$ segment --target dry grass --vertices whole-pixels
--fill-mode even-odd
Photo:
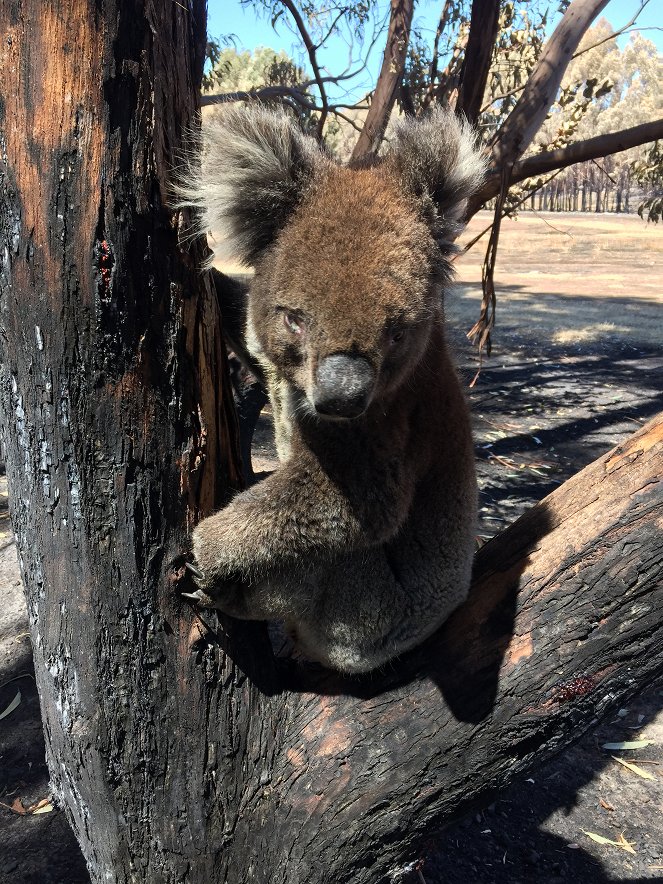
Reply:
[[[657,346],[663,341],[663,228],[648,224],[636,216],[542,213],[527,213],[514,220],[503,220],[495,277],[498,305],[497,336],[502,322],[515,328],[521,322],[534,329],[541,338],[556,343],[587,343],[608,337]],[[481,267],[485,245],[485,238],[456,261],[459,287],[457,299],[450,299],[451,321],[470,326],[477,316],[481,287]],[[492,214],[481,212],[472,219],[459,244],[467,243],[490,223]]]

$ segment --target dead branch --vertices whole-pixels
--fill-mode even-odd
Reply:
[[[499,27],[500,0],[474,0],[472,6],[469,35],[463,63],[460,74],[456,112],[464,114],[470,122],[475,123],[478,118],[491,64],[492,54]]]
[[[391,0],[391,13],[385,51],[381,68],[371,104],[361,133],[351,155],[351,161],[355,162],[376,153],[381,142],[400,87],[406,58],[414,6],[414,0]]]

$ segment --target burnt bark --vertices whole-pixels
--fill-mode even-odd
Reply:
[[[493,49],[499,28],[500,0],[473,0],[471,14],[469,36],[461,70],[455,109],[456,113],[464,114],[472,124],[476,123],[480,112],[491,63]]]
[[[14,524],[29,608],[36,671],[53,785],[80,842],[94,882],[315,884],[381,882],[433,826],[454,817],[579,735],[599,715],[663,668],[661,505],[662,417],[569,482],[479,553],[472,597],[426,645],[380,674],[346,680],[311,664],[273,657],[264,627],[198,614],[178,600],[182,552],[193,520],[220,504],[239,481],[235,427],[215,298],[198,269],[201,250],[180,241],[180,219],[167,205],[168,180],[193,106],[204,46],[204,4],[74,1],[67,5],[18,0],[2,7],[3,164],[0,191],[0,339],[2,350],[0,401]]]
[[[215,762],[207,725],[247,722],[247,709],[239,702],[227,707],[228,689],[241,677],[231,659],[209,646],[202,623],[177,600],[170,563],[182,552],[194,520],[221,504],[240,483],[235,422],[215,295],[200,273],[201,246],[181,246],[178,216],[168,208],[168,176],[177,163],[184,130],[192,124],[205,47],[205,4],[73,1],[67,4],[18,0],[1,5],[2,175],[0,194],[0,313],[2,422],[15,532],[27,597],[50,773],[57,798],[65,807],[95,880],[189,880],[199,844],[214,830],[219,844],[236,810],[230,789],[219,802],[210,783],[216,770],[242,763],[221,747]]]

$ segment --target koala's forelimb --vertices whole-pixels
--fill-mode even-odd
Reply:
[[[203,585],[209,588],[236,580],[248,583],[268,578],[272,572],[306,560],[311,556],[378,546],[390,540],[397,532],[407,517],[414,490],[414,475],[405,460],[384,471],[381,463],[371,458],[370,452],[358,453],[353,467],[335,475],[307,451],[278,467],[272,475],[238,496],[225,508],[199,523],[193,534],[193,549],[196,563],[204,575]],[[358,472],[364,473],[360,485],[356,478]]]

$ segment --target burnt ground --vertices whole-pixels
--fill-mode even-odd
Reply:
[[[545,223],[529,217],[503,236],[501,259],[506,267],[520,263],[520,273],[498,273],[499,309],[493,352],[471,393],[481,494],[481,535],[488,539],[559,484],[626,437],[663,408],[663,305],[660,290],[663,266],[663,233],[658,241],[633,219],[547,217]],[[403,880],[420,884],[525,884],[663,881],[663,677],[580,738],[574,746],[517,781],[490,805],[430,838],[423,856],[414,856]],[[0,485],[0,716],[20,691],[20,703],[0,724],[0,884],[87,884],[89,880],[80,853],[61,810],[24,816],[7,809],[18,797],[25,807],[49,796],[48,780],[24,604],[7,510],[6,485]],[[451,338],[463,376],[469,381],[476,372],[476,360],[461,334],[477,317],[476,267],[465,263],[460,270],[461,285],[448,302]],[[267,413],[256,434],[256,469],[268,468],[273,456]],[[653,741],[644,749],[623,752],[603,750],[602,743],[645,738]],[[593,841],[586,831],[617,841],[622,834],[634,852]],[[614,761],[612,754],[633,761],[654,778],[646,780]],[[620,241],[614,256],[601,236]],[[475,233],[485,224],[485,216],[472,222]],[[549,226],[551,221],[566,228],[560,232]]]

